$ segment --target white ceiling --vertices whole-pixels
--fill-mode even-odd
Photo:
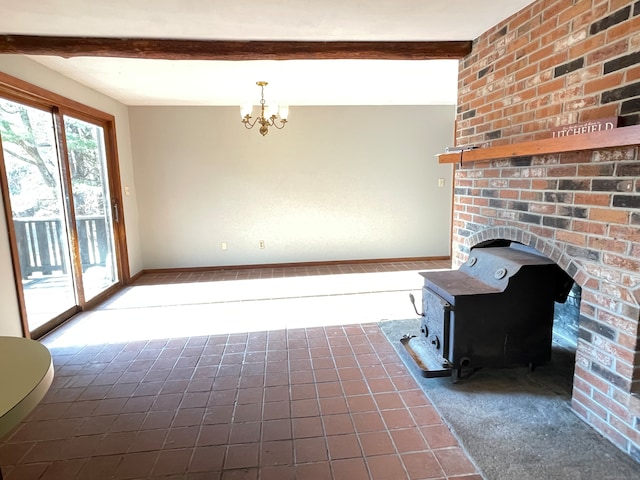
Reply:
[[[472,40],[534,0],[273,0],[260,2],[247,0],[110,0],[105,2],[78,0],[0,0],[0,34],[201,39],[221,40],[426,41]],[[236,105],[259,100],[258,80],[269,81],[265,93],[266,101],[292,105],[395,105],[456,104],[457,60],[402,61],[362,60],[248,61],[239,62],[146,60],[117,58],[78,57],[67,59],[56,57],[32,56],[40,63],[128,105]]]

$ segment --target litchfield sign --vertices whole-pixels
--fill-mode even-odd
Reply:
[[[601,119],[593,120],[586,122],[563,126],[555,127],[551,129],[554,138],[590,133],[607,130],[611,130],[619,126],[619,117],[609,117]]]

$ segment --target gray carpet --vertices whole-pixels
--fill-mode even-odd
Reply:
[[[382,321],[380,326],[422,388],[488,480],[592,480],[621,480],[640,479],[640,464],[611,444],[576,416],[570,409],[574,356],[570,350],[554,345],[552,361],[532,372],[527,368],[493,369],[482,369],[455,384],[448,378],[423,378],[399,340],[404,334],[417,335],[419,326],[419,319]]]

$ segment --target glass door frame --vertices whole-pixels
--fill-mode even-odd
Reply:
[[[54,121],[57,146],[62,172],[64,208],[68,223],[68,230],[71,255],[71,264],[74,280],[78,286],[77,305],[60,314],[42,326],[30,331],[28,323],[25,299],[22,285],[16,234],[12,219],[12,212],[2,146],[0,142],[0,178],[5,217],[8,230],[14,277],[22,326],[23,334],[26,338],[38,338],[70,318],[77,313],[94,307],[131,281],[128,260],[125,225],[122,207],[122,194],[117,147],[115,120],[114,116],[0,72],[0,96],[12,101],[52,112]],[[73,206],[73,199],[63,119],[64,114],[99,126],[103,128],[108,179],[108,186],[111,198],[111,212],[115,249],[115,262],[118,272],[118,279],[113,285],[88,301],[84,299],[82,284],[82,269],[79,248],[78,235]]]

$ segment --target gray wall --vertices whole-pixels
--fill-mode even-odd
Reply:
[[[455,106],[349,107],[292,107],[288,127],[262,137],[256,129],[247,131],[241,125],[238,107],[133,107],[129,109],[144,269],[162,268],[388,258],[450,255],[451,165],[439,165],[434,155],[452,143]],[[445,178],[445,187],[438,188],[438,178]],[[227,242],[228,250],[221,250],[221,242]],[[257,247],[263,239],[267,248]]]

